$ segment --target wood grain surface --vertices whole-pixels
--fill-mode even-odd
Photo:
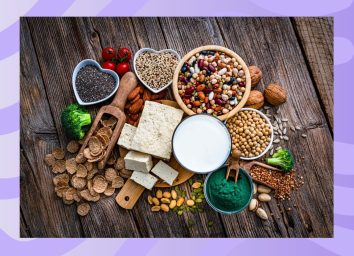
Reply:
[[[221,18],[21,18],[21,167],[20,186],[21,218],[20,233],[22,237],[333,237],[333,70],[333,22],[332,18]],[[291,124],[301,126],[303,130],[289,134],[289,140],[286,145],[296,154],[296,171],[304,177],[305,184],[298,192],[294,192],[290,201],[271,201],[263,206],[269,214],[269,221],[263,221],[247,210],[237,215],[221,215],[204,204],[204,212],[194,214],[186,211],[181,217],[174,214],[152,213],[146,199],[151,192],[145,191],[132,210],[124,210],[117,205],[114,199],[116,194],[91,205],[91,211],[87,217],[78,217],[75,205],[66,205],[54,194],[52,182],[53,175],[43,161],[44,156],[56,147],[65,147],[68,141],[61,126],[60,115],[65,106],[75,101],[71,83],[72,72],[78,62],[86,58],[100,60],[101,48],[110,45],[117,47],[128,46],[134,53],[143,46],[158,49],[171,48],[177,50],[182,56],[194,48],[210,44],[225,46],[239,54],[248,65],[258,65],[265,75],[256,89],[263,90],[270,82],[278,82],[289,91],[289,101],[279,108],[279,116],[288,119]],[[178,186],[190,194],[190,186],[188,182]],[[103,104],[88,109],[94,116]],[[203,176],[196,176],[192,179],[203,179]],[[170,88],[168,98],[173,99]],[[301,133],[307,134],[307,138],[302,138]]]

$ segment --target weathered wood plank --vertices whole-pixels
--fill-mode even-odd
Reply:
[[[101,45],[98,34],[94,29],[89,19],[60,18],[56,19],[46,18],[28,18],[32,36],[35,47],[35,51],[38,57],[40,69],[36,74],[42,75],[43,81],[47,96],[48,103],[52,112],[55,125],[55,129],[58,133],[61,147],[65,148],[68,140],[64,134],[60,121],[60,115],[65,106],[75,101],[71,83],[72,72],[78,62],[85,58],[100,59]],[[134,222],[130,220],[129,214],[124,214],[119,211],[118,207],[114,202],[113,196],[99,202],[100,210],[91,211],[90,217],[79,219],[76,213],[76,208],[73,204],[71,214],[65,217],[70,220],[75,220],[76,225],[80,226],[82,221],[83,232],[82,236],[86,237],[129,236],[135,237],[139,236],[139,232]],[[38,159],[43,159],[46,153],[50,152],[50,148],[42,152],[35,157],[29,157],[34,160]],[[49,187],[49,192],[54,198],[54,192],[50,181],[40,185]],[[90,112],[95,116],[98,107],[89,107]],[[37,111],[33,111],[28,117],[36,119]],[[47,202],[46,207],[54,210],[51,203]],[[51,118],[51,114],[47,114],[41,119]],[[61,208],[68,208],[61,202],[59,202]],[[80,236],[75,234],[73,229],[72,234],[65,236]],[[63,225],[68,223],[64,220],[60,220]],[[45,95],[42,95],[41,100],[45,100]],[[41,133],[41,126],[37,129]],[[23,132],[27,130],[24,125]],[[41,165],[40,170],[45,169]],[[97,206],[92,205],[95,210]],[[66,226],[71,229],[71,225]]]
[[[333,94],[334,90],[333,75],[333,17],[296,17],[292,19],[295,30],[300,40],[300,44],[304,52],[306,60],[309,66],[310,71],[315,83],[314,84],[317,88],[319,95],[332,130],[333,130]]]
[[[75,213],[75,209],[71,207],[63,207],[63,203],[59,201],[54,194],[52,182],[52,174],[49,168],[45,166],[42,160],[44,156],[54,148],[59,146],[56,130],[53,123],[53,119],[47,101],[45,88],[42,80],[37,57],[36,57],[27,23],[25,19],[21,17],[21,37],[20,41],[21,53],[20,57],[21,61],[21,74],[20,78],[21,88],[20,92],[21,104],[21,146],[23,150],[21,154],[20,188],[21,186],[20,203],[23,217],[28,226],[33,237],[63,237],[82,236],[81,225]]]
[[[296,168],[300,174],[305,177],[305,184],[298,193],[294,193],[291,203],[287,202],[280,202],[279,207],[273,203],[268,205],[270,211],[277,214],[282,213],[282,219],[272,218],[271,223],[265,223],[279,235],[292,237],[313,236],[323,236],[327,237],[333,235],[333,185],[333,141],[324,114],[318,101],[317,95],[295,34],[289,19],[283,18],[244,18],[240,19],[224,18],[217,18],[226,46],[240,53],[246,63],[258,65],[263,71],[264,77],[256,89],[263,90],[264,86],[272,82],[280,82],[289,92],[289,101],[280,107],[280,117],[289,119],[289,123],[303,127],[303,131],[289,134],[289,142],[283,144],[294,152],[297,161]],[[283,211],[292,205],[301,206],[301,210]],[[301,138],[301,133],[307,133],[307,139]],[[236,233],[228,233],[229,236],[239,235]],[[309,221],[312,228],[308,228]]]

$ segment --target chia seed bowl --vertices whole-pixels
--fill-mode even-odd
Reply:
[[[113,96],[116,92],[119,86],[119,77],[114,71],[106,69],[101,68],[100,64],[94,60],[90,59],[86,59],[78,63],[73,72],[72,79],[72,83],[74,92],[77,102],[81,105],[92,105],[100,103],[107,100]],[[83,87],[82,82],[87,82],[86,88],[81,88]],[[107,82],[107,86],[104,85],[105,82]],[[90,72],[90,74],[84,73],[86,72]],[[83,70],[86,68],[88,70]]]

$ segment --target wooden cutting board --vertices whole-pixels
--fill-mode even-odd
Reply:
[[[138,200],[145,189],[144,187],[136,183],[130,179],[128,179],[116,197],[116,202],[123,208],[128,209],[132,209]],[[164,161],[174,169],[179,172],[179,174],[172,186],[175,186],[185,182],[186,181],[191,178],[194,174],[181,166],[176,160],[173,155],[169,162]],[[161,100],[162,104],[174,107],[179,108],[178,104],[174,101],[166,100]],[[170,185],[160,180],[155,184],[155,187],[171,187]],[[129,150],[119,147],[119,152],[121,157],[125,157]],[[156,158],[153,158],[154,165],[160,160]]]

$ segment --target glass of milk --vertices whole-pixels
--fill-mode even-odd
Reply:
[[[205,174],[213,171],[224,165],[230,155],[231,149],[231,137],[225,124],[215,117],[207,114],[197,114],[185,118],[175,129],[172,140],[173,153],[177,161],[185,168],[195,173]]]

